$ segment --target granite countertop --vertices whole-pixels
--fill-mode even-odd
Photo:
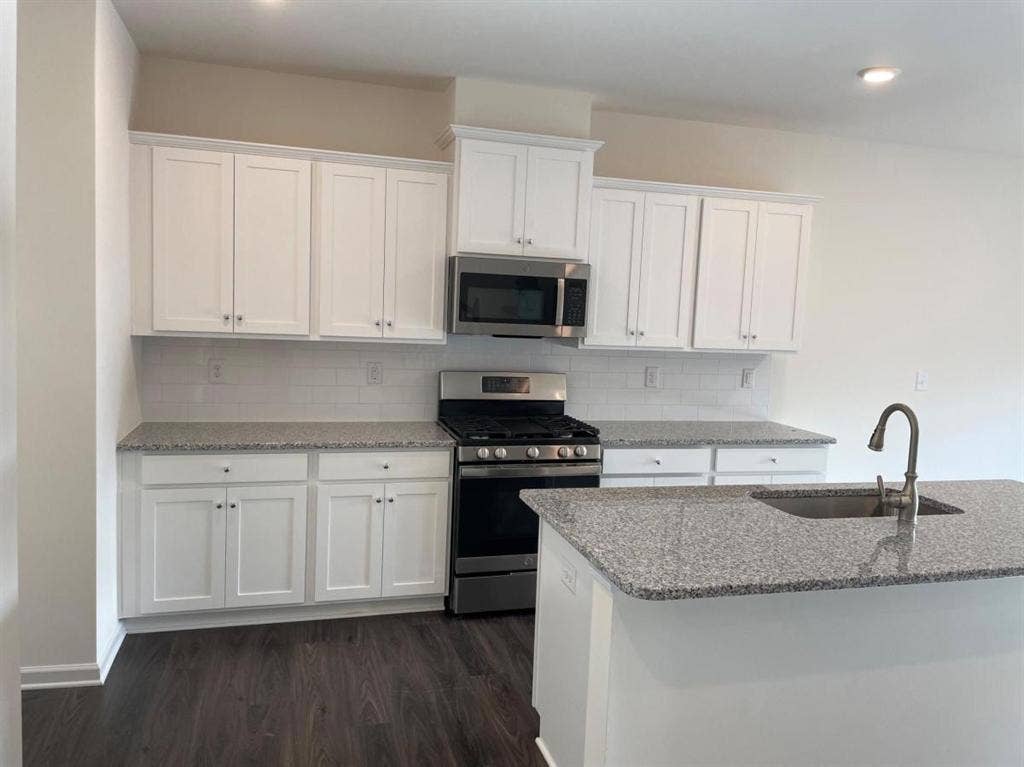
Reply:
[[[147,422],[140,425],[119,442],[118,448],[122,450],[151,451],[228,450],[285,450],[407,448],[450,448],[455,444],[450,435],[435,422],[418,421],[410,422]]]
[[[836,438],[768,421],[601,421],[593,424],[600,429],[600,437],[603,448],[654,447],[668,448],[677,447],[743,445],[799,446],[834,444]]]
[[[872,487],[849,485],[749,486],[525,490],[522,499],[626,595],[649,600],[665,600],[952,581],[1024,575],[1024,483],[1007,480],[920,482],[921,497],[964,510],[963,514],[919,516],[917,526],[900,526],[895,518],[807,519],[789,515],[751,497],[753,491],[783,491],[795,497],[824,489],[836,495],[870,491]]]

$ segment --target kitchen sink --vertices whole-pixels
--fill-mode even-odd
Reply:
[[[788,514],[800,517],[814,519],[826,519],[888,517],[896,517],[897,513],[896,509],[886,508],[881,504],[877,493],[838,495],[802,495],[797,497],[769,491],[753,492],[752,497]],[[964,513],[961,509],[943,505],[922,497],[919,503],[918,515],[943,515]]]

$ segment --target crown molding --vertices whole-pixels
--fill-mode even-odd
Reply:
[[[204,150],[240,154],[246,154],[339,163],[406,170],[433,172],[451,174],[452,163],[435,161],[296,147],[148,132],[130,131],[129,136],[131,144]]]
[[[603,146],[605,142],[599,140],[565,137],[542,134],[451,124],[435,139],[435,145],[442,149],[447,148],[456,138],[492,141],[555,148],[582,150],[594,152]]]
[[[700,186],[676,183],[602,177],[594,176],[593,181],[593,188],[616,189],[634,191],[692,195],[736,199],[744,199],[794,204],[813,204],[823,200],[820,196],[706,186]]]

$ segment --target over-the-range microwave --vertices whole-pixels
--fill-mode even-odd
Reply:
[[[472,334],[525,337],[583,337],[585,333],[589,265],[572,262],[533,259],[466,256],[459,255],[449,258],[449,332],[456,334]]]

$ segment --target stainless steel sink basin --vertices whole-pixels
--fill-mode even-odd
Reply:
[[[753,493],[752,497],[786,513],[800,517],[814,519],[865,518],[876,517],[896,517],[896,509],[884,507],[880,502],[878,494],[822,495],[807,495],[799,497],[787,496],[767,491]],[[964,511],[949,506],[941,505],[922,497],[920,501],[918,515],[935,515],[960,514]]]

